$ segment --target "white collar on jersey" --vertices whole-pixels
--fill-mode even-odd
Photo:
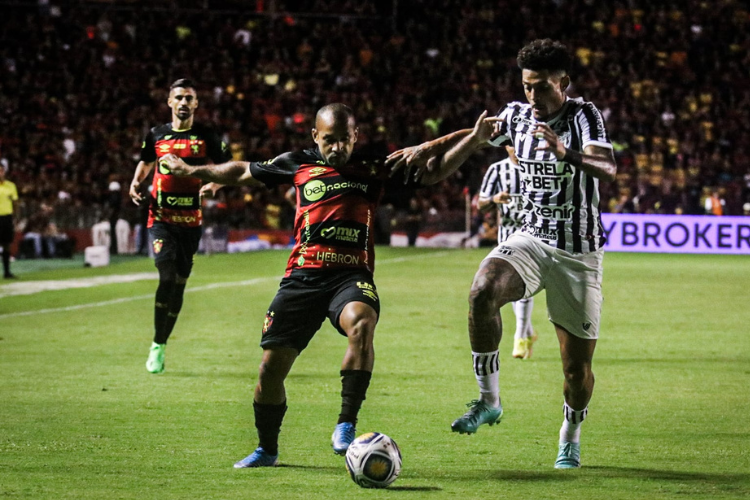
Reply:
[[[562,119],[562,117],[566,116],[570,103],[574,102],[577,103],[582,104],[584,101],[582,97],[572,98],[566,95],[566,99],[561,108],[551,120],[544,122],[551,127],[552,127]]]

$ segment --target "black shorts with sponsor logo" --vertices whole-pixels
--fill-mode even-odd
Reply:
[[[171,260],[175,262],[178,275],[185,278],[190,276],[193,264],[193,258],[198,249],[202,233],[202,227],[183,227],[154,221],[153,226],[149,229],[149,233],[157,267],[159,263]]]
[[[10,244],[14,241],[15,236],[15,232],[12,215],[4,215],[0,217],[0,246]]]
[[[345,306],[351,302],[363,302],[372,307],[379,316],[380,309],[379,299],[372,274],[365,270],[338,270],[334,272],[323,272],[289,276],[282,279],[280,287],[267,312],[262,331],[261,347],[265,348],[273,346],[290,347],[300,351],[304,350],[327,317],[340,334],[346,336],[339,323],[340,316]]]

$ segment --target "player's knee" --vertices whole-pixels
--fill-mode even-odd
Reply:
[[[157,269],[159,273],[159,281],[162,283],[167,283],[174,284],[178,282],[178,276],[176,267],[174,262],[170,261],[160,262],[156,264]]]
[[[493,310],[497,309],[504,304],[501,292],[494,284],[482,276],[475,278],[470,291],[470,295],[469,299],[470,305],[473,310]]]
[[[371,345],[373,340],[375,327],[377,322],[377,318],[375,315],[367,314],[361,314],[354,318],[346,332],[350,343],[358,346],[361,348],[366,348]]]
[[[593,373],[589,364],[567,364],[563,369],[565,380],[570,387],[575,389],[584,387],[589,380],[593,381]]]
[[[259,383],[261,386],[268,385],[274,385],[282,382],[285,377],[286,370],[283,369],[279,364],[266,361],[262,361],[259,367]]]

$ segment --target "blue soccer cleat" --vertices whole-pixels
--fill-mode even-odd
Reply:
[[[474,400],[466,405],[469,409],[465,414],[454,421],[451,426],[452,431],[461,433],[472,434],[476,432],[479,426],[486,423],[491,426],[497,423],[501,420],[503,413],[502,405],[493,408],[484,402],[478,400]]]
[[[334,453],[341,455],[345,455],[348,448],[355,437],[356,430],[353,423],[348,422],[344,422],[336,425],[332,438],[332,445]]]
[[[278,461],[278,455],[271,455],[259,446],[253,453],[242,460],[235,463],[233,468],[244,468],[267,467],[272,467],[277,465]]]
[[[580,468],[580,443],[564,442],[559,445],[559,451],[554,466],[557,469],[565,469]]]

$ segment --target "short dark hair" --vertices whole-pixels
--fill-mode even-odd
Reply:
[[[348,106],[341,103],[332,103],[322,107],[317,111],[316,118],[316,124],[323,115],[330,114],[335,121],[343,120],[344,121],[354,120],[354,111]]]
[[[534,71],[540,71],[547,70],[553,72],[558,70],[569,74],[572,64],[572,57],[566,46],[560,42],[547,38],[547,39],[536,39],[519,50],[517,58],[517,64],[520,69],[526,69]]]
[[[195,85],[194,81],[188,78],[181,78],[176,80],[170,85],[169,89],[170,91],[175,88],[191,88],[197,90],[196,83]]]

